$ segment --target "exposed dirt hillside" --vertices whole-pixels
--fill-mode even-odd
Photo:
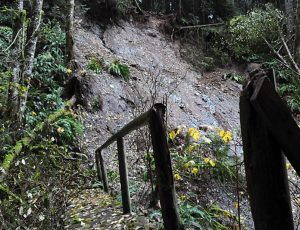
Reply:
[[[104,59],[108,63],[116,59],[130,66],[132,79],[127,82],[120,78],[115,77],[105,72],[98,74],[87,73],[86,77],[89,91],[87,100],[92,104],[99,95],[103,101],[102,110],[88,113],[85,121],[88,128],[86,132],[87,138],[86,145],[91,154],[110,134],[118,130],[138,113],[149,108],[153,102],[161,102],[166,96],[168,104],[168,127],[175,127],[182,124],[191,127],[199,127],[205,125],[217,126],[232,130],[237,130],[239,126],[238,97],[241,85],[231,81],[222,79],[223,75],[236,70],[220,69],[211,73],[202,74],[194,69],[192,65],[183,60],[180,55],[180,44],[169,41],[165,34],[160,33],[161,21],[155,17],[151,17],[148,22],[143,24],[121,21],[116,25],[109,26],[104,32],[98,24],[85,20],[78,21],[75,35],[76,59],[84,66],[92,56]]]

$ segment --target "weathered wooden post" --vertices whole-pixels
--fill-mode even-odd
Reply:
[[[100,181],[102,181],[102,176],[100,164],[99,159],[99,154],[97,153],[95,154],[96,164],[96,168],[99,182]]]
[[[103,158],[102,154],[102,150],[98,150],[96,154],[97,154],[99,159],[101,172],[102,177],[103,187],[104,191],[108,193],[108,187],[107,174],[106,169]]]
[[[273,86],[270,81],[266,78],[262,78],[257,81],[257,86],[251,98],[251,103],[254,107],[256,111],[260,116],[279,145],[296,171],[300,177],[300,130],[292,116],[286,104],[282,100],[275,90]]]
[[[274,138],[267,127],[266,123],[262,119],[253,106],[250,101],[250,99],[257,85],[252,81],[242,93],[240,100],[240,116],[244,155],[247,183],[247,187],[250,197],[250,204],[256,230],[272,230],[277,229],[294,230],[290,199],[285,162],[278,143]]]
[[[158,179],[158,183],[159,193],[161,205],[161,210],[164,223],[165,230],[175,230],[184,229],[182,224],[178,213],[177,202],[174,183],[171,161],[170,157],[170,153],[167,140],[166,130],[164,124],[164,120],[165,106],[161,104],[155,104],[152,111],[150,121],[150,129],[152,140],[154,155],[155,162],[156,172]]]
[[[118,138],[117,141],[118,158],[119,166],[119,170],[121,187],[122,201],[123,209],[123,213],[126,214],[131,212],[131,207],[129,190],[128,183],[128,173],[127,166],[126,157],[124,149],[124,143],[123,138]]]

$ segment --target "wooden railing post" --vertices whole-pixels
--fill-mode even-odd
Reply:
[[[272,230],[277,229],[294,230],[293,221],[287,177],[285,162],[280,146],[267,127],[267,125],[259,115],[250,101],[250,99],[254,90],[250,83],[247,88],[242,93],[240,100],[240,116],[244,155],[245,167],[247,182],[247,188],[249,193],[251,210],[254,221],[255,229],[262,230]]]
[[[178,211],[173,175],[169,149],[167,139],[166,130],[164,124],[164,120],[165,106],[161,104],[156,104],[153,108],[149,124],[150,124],[150,129],[152,140],[157,177],[158,177],[158,184],[162,215],[164,223],[165,230],[175,230],[184,229],[180,219]]]
[[[107,174],[106,169],[102,155],[102,150],[98,151],[97,153],[99,156],[100,167],[101,171],[103,186],[104,191],[108,193],[108,185]]]
[[[102,180],[102,176],[100,164],[99,159],[99,154],[97,153],[95,154],[96,162],[96,167],[98,179],[101,183]]]
[[[131,212],[131,206],[129,190],[128,181],[128,174],[126,157],[124,147],[124,143],[123,138],[118,138],[117,141],[118,158],[119,166],[119,170],[121,187],[122,201],[123,209],[123,213],[126,214]]]

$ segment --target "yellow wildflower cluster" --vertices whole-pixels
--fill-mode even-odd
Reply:
[[[216,164],[214,160],[208,157],[205,157],[203,160],[204,162],[212,167],[215,167]]]
[[[188,132],[188,136],[192,137],[195,141],[198,141],[200,139],[200,135],[199,131],[195,128],[189,128],[187,134]]]
[[[32,111],[31,114],[33,116],[37,116],[37,113],[34,111]]]
[[[232,139],[232,133],[229,131],[219,130],[219,135],[225,143],[229,143]]]

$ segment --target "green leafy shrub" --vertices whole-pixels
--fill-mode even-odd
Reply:
[[[82,134],[83,132],[83,128],[82,124],[77,121],[74,117],[70,116],[65,116],[60,118],[58,118],[60,119],[53,124],[52,135],[58,137],[58,140],[62,142],[64,144],[68,144],[73,143],[77,136]]]
[[[104,65],[103,60],[101,60],[95,57],[93,57],[88,61],[87,68],[88,69],[96,73],[97,74],[102,73],[102,70]]]
[[[114,60],[109,66],[108,69],[109,73],[118,76],[123,77],[125,81],[129,81],[130,77],[130,71],[128,66],[124,64],[121,64],[118,60]]]
[[[269,47],[265,44],[264,39],[275,42],[279,37],[278,29],[282,22],[284,17],[282,12],[276,9],[270,5],[266,4],[264,9],[259,8],[254,10],[250,12],[246,15],[237,16],[230,20],[229,25],[229,29],[230,37],[229,42],[230,48],[235,56],[238,58],[242,58],[249,59],[249,58],[257,55],[261,55],[269,53]]]

